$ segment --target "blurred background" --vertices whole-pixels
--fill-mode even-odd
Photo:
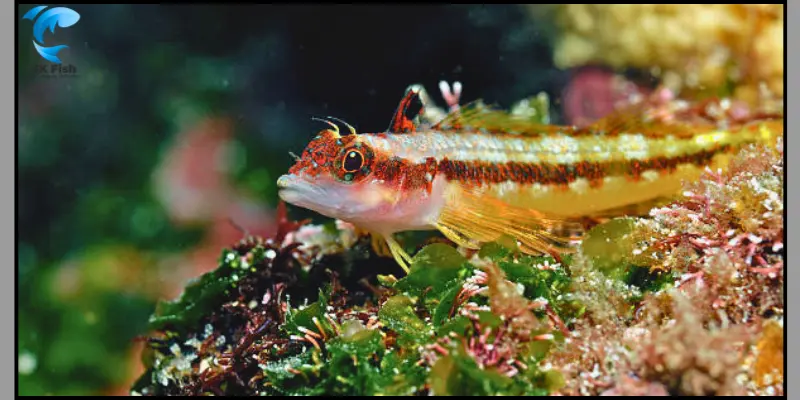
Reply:
[[[240,5],[167,6],[149,5],[65,5],[81,15],[77,24],[43,35],[46,45],[68,44],[58,57],[76,69],[71,76],[43,74],[36,66],[49,65],[33,48],[32,21],[21,18],[32,6],[18,8],[18,182],[17,186],[18,244],[18,366],[20,395],[125,394],[142,369],[136,336],[143,334],[157,300],[177,297],[188,280],[214,268],[221,250],[243,237],[236,224],[254,234],[269,235],[275,231],[276,179],[291,166],[290,150],[298,154],[322,126],[310,118],[330,115],[347,121],[361,132],[384,131],[407,85],[423,83],[440,107],[439,80],[463,82],[462,102],[478,99],[504,107],[543,91],[550,96],[553,123],[586,124],[612,110],[615,104],[663,85],[686,97],[729,95],[751,104],[783,96],[783,5],[746,5],[334,6]],[[298,209],[290,209],[291,216],[321,218]]]

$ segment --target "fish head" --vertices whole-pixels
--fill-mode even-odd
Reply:
[[[279,196],[285,202],[314,211],[325,216],[351,222],[358,220],[362,217],[384,212],[398,198],[397,186],[392,182],[386,182],[376,170],[388,156],[375,151],[362,136],[354,133],[342,136],[337,130],[326,129],[320,132],[308,145],[289,171],[278,179]]]

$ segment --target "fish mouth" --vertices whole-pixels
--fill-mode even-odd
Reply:
[[[326,207],[323,206],[326,192],[316,185],[300,177],[290,174],[286,174],[279,177],[277,181],[278,191],[279,197],[284,201],[293,205],[309,209],[320,213],[324,213]]]
[[[349,216],[348,198],[348,193],[346,193],[350,188],[342,188],[338,187],[329,180],[317,177],[313,182],[302,176],[291,174],[284,174],[277,179],[278,193],[279,197],[285,202],[295,206],[305,208],[331,218],[343,218]]]
[[[292,179],[293,179],[291,175],[281,175],[277,181],[277,185],[279,189],[287,189],[291,188],[292,184]]]
[[[277,185],[279,190],[278,194],[281,199],[286,202],[297,205],[301,205],[301,200],[309,194],[309,185],[303,182],[294,175],[281,175],[277,181]]]

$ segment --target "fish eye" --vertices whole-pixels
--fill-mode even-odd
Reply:
[[[374,154],[370,147],[360,142],[356,142],[342,147],[338,156],[334,159],[331,171],[334,177],[341,182],[352,183],[359,181],[370,175]]]
[[[343,171],[350,173],[354,173],[358,171],[363,167],[364,163],[364,157],[359,150],[351,150],[347,152],[342,164]]]

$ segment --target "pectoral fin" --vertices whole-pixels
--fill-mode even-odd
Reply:
[[[513,206],[495,197],[458,185],[452,185],[448,193],[448,200],[439,216],[436,226],[446,237],[461,246],[476,250],[481,244],[497,240],[505,234],[516,239],[521,251],[530,254],[546,254],[557,255],[561,253],[570,253],[575,251],[583,231],[582,225],[576,221],[548,217],[537,211]]]
[[[377,255],[386,257],[390,256],[394,258],[395,260],[403,269],[407,274],[409,271],[409,265],[411,261],[411,256],[407,254],[400,244],[390,235],[382,235],[371,231],[371,244],[373,249]]]

